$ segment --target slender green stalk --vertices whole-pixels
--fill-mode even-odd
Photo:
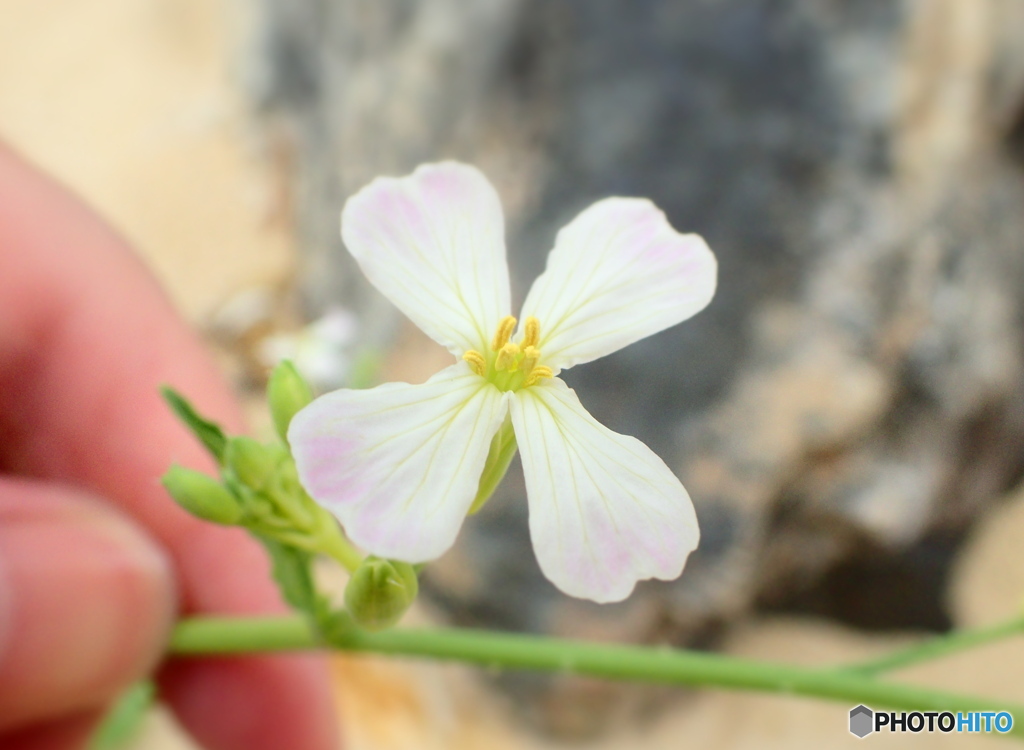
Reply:
[[[1024,707],[972,696],[954,694],[912,685],[885,682],[841,669],[829,671],[756,661],[729,656],[665,648],[601,644],[524,635],[455,628],[451,629],[395,629],[374,634],[352,629],[330,644],[340,650],[461,661],[498,669],[504,668],[571,673],[605,678],[801,695],[838,701],[852,705],[864,703],[876,708],[928,711],[1006,710],[1019,717],[1024,716]],[[257,651],[313,649],[322,645],[305,621],[297,617],[270,618],[199,618],[181,622],[173,634],[170,649],[176,655],[224,654]],[[1011,734],[1024,739],[1024,721],[1014,726]]]
[[[122,750],[138,735],[142,724],[156,696],[156,685],[147,679],[129,687],[117,700],[95,730],[87,746],[88,750]]]
[[[351,574],[360,566],[364,556],[356,549],[342,533],[332,518],[329,522],[332,526],[329,532],[320,534],[317,539],[323,546],[318,550],[330,556]]]
[[[874,659],[841,667],[842,671],[861,676],[875,676],[921,662],[945,657],[958,652],[1024,633],[1024,617],[1016,617],[1010,620],[992,626],[954,631],[944,635],[935,637]]]
[[[178,655],[227,655],[243,653],[309,650],[322,647],[307,621],[299,616],[281,616],[277,617],[206,617],[185,619],[178,623],[172,634],[169,652]]]

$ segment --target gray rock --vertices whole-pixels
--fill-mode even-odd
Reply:
[[[336,216],[345,196],[379,173],[405,173],[421,162],[452,156],[476,162],[495,180],[508,208],[514,282],[520,298],[542,265],[556,230],[589,202],[611,194],[648,196],[665,209],[676,228],[703,233],[720,259],[719,296],[699,317],[566,376],[595,415],[615,429],[642,438],[675,468],[698,505],[702,545],[678,583],[646,583],[624,604],[602,607],[566,599],[542,579],[530,552],[521,479],[514,472],[500,493],[465,529],[455,550],[429,570],[424,587],[458,622],[620,639],[697,642],[718,624],[760,605],[843,614],[835,600],[858,601],[854,575],[840,582],[833,573],[870,562],[895,575],[909,566],[936,608],[955,537],[1022,474],[1024,395],[1021,325],[1024,308],[1024,6],[1014,0],[895,2],[888,0],[735,0],[625,3],[597,0],[265,0],[252,88],[275,140],[292,156],[298,228],[306,255],[305,294],[312,313],[340,298],[362,315],[368,345],[381,345],[392,337],[396,315],[366,285],[339,245]],[[895,597],[866,625],[936,624],[919,598]]]

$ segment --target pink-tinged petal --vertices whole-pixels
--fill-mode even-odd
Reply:
[[[544,364],[559,369],[594,360],[687,319],[708,305],[716,288],[717,264],[714,256],[700,235],[676,233],[661,210],[646,199],[610,198],[591,205],[559,232],[544,273],[536,280],[525,301],[521,317],[536,316],[541,326],[540,346]]]
[[[690,552],[696,548],[700,537],[694,510],[686,490],[661,459],[637,439],[615,433],[597,422],[582,406],[573,390],[558,378],[552,378],[516,393],[511,403],[511,416],[522,459],[529,502],[529,522],[535,553],[544,575],[566,594],[603,603],[623,600],[631,593],[637,581],[652,578],[670,580],[679,576]]]
[[[401,178],[378,178],[349,199],[343,209],[341,224],[344,243],[372,284],[432,338],[459,356],[468,349],[482,349],[490,340],[499,321],[510,312],[510,290],[504,240],[504,220],[499,198],[488,180],[475,168],[452,162],[421,166],[412,175]]]
[[[390,383],[366,390],[339,390],[320,397],[296,415],[289,428],[288,436],[301,482],[310,495],[339,519],[349,537],[367,552],[383,557],[415,563],[437,558],[451,546],[475,496],[492,437],[506,417],[508,397],[474,373],[463,362],[445,369],[423,384]]]

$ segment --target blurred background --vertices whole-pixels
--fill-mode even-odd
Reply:
[[[324,389],[376,380],[423,381],[450,360],[369,288],[339,243],[338,214],[345,198],[377,174],[404,174],[421,162],[454,157],[479,165],[496,185],[506,207],[516,300],[540,271],[556,230],[592,201],[608,195],[650,196],[679,230],[703,233],[721,262],[718,296],[697,318],[566,376],[601,422],[650,444],[684,481],[697,506],[703,541],[679,582],[642,584],[626,603],[602,607],[563,597],[541,577],[530,549],[521,475],[515,467],[497,497],[467,524],[455,549],[427,569],[418,620],[636,642],[669,643],[814,664],[854,660],[935,631],[996,621],[1018,611],[1024,598],[1024,496],[1016,490],[1024,465],[1024,9],[1019,0],[642,0],[50,0],[0,0],[0,135],[84,196],[134,243],[214,349],[251,409],[257,432],[269,424],[257,405],[267,366],[289,355]],[[784,699],[681,691],[338,657],[338,694],[350,748],[705,747],[822,747],[850,743],[844,707]],[[1009,643],[906,672],[906,679],[1024,701],[1024,644]],[[188,747],[166,717],[157,716],[138,748]],[[874,737],[883,746],[991,746],[970,738]]]

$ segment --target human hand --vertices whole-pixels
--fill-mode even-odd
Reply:
[[[280,610],[263,551],[240,530],[216,527],[190,517],[167,498],[158,479],[172,462],[207,470],[210,462],[159,398],[158,385],[170,384],[237,433],[242,423],[235,403],[197,341],[176,316],[169,302],[124,243],[76,200],[0,145],[0,746],[13,749],[78,747],[116,693],[157,666],[176,616],[195,613],[239,614]],[[335,724],[324,667],[309,657],[262,657],[174,662],[158,673],[162,694],[197,740],[214,750],[277,748],[321,750],[335,745]]]

